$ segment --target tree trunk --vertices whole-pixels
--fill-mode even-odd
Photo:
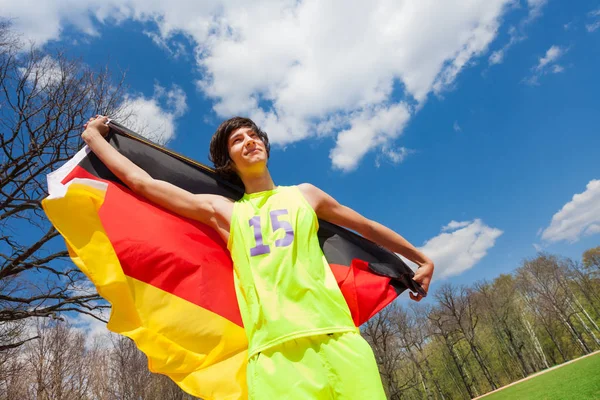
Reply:
[[[566,362],[568,358],[566,356],[555,336],[552,331],[547,325],[545,321],[541,324],[543,325],[551,340],[553,342],[559,353],[562,358],[562,362]],[[559,363],[555,360],[553,360],[554,365]]]
[[[578,300],[575,296],[574,299],[574,300],[578,307],[584,314],[588,320],[596,330],[600,332],[600,328],[596,323],[591,317],[587,311],[583,306]]]
[[[466,385],[464,385],[464,381],[462,386],[458,383],[454,376],[454,374],[448,367],[448,363],[444,362],[442,363],[447,374],[451,377],[452,381],[457,389],[458,389],[458,391],[461,395],[466,394],[466,396],[470,399],[473,397],[467,393],[464,393],[464,392]]]
[[[428,386],[427,385],[425,377],[420,367],[415,364],[415,366],[417,370],[419,376],[425,393],[426,398],[429,400],[434,400],[433,394],[431,392]]]
[[[600,346],[600,341],[595,334],[589,327],[581,317],[579,314],[580,313],[575,313],[575,314],[587,333],[593,338],[597,346]]]
[[[424,358],[425,367],[427,371],[427,372],[432,379],[439,395],[441,399],[441,400],[445,400],[445,396],[444,395],[437,379],[433,373],[432,369],[429,362],[427,358]]]
[[[479,351],[476,344],[472,341],[469,341],[469,345],[474,356],[482,371],[488,382],[491,386],[493,391],[498,388],[498,387]]]
[[[572,335],[575,340],[584,352],[584,354],[588,354],[592,352],[591,351],[586,343],[584,339],[581,335],[578,330],[576,330],[570,320],[561,313],[560,317],[562,321],[567,327],[569,331]]]
[[[516,342],[515,343],[515,338],[511,330],[505,325],[504,329],[508,339],[510,346],[519,361],[523,377],[529,376],[530,372],[523,356],[522,351],[522,346],[518,346]]]
[[[467,370],[464,368],[463,363],[455,349],[453,345],[449,343],[447,339],[445,339],[446,345],[457,368],[467,391],[471,398],[478,397],[478,393],[477,389],[472,386],[471,381],[470,375],[469,375]]]

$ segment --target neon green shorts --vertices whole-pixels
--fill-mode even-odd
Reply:
[[[348,332],[299,338],[286,342],[257,354],[249,359],[247,370],[249,400],[296,399],[302,400],[317,399],[367,399],[371,400],[386,399],[375,358],[370,346],[357,332]]]

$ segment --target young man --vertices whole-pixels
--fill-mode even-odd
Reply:
[[[159,205],[185,217],[197,220],[213,227],[227,244],[234,262],[236,293],[249,344],[247,376],[250,399],[386,399],[372,350],[354,325],[347,305],[320,248],[317,234],[319,218],[351,229],[383,247],[400,254],[419,265],[414,278],[427,292],[434,268],[433,263],[397,233],[340,204],[329,195],[309,183],[288,187],[275,186],[267,167],[270,148],[267,135],[249,119],[236,117],[222,123],[211,140],[210,156],[218,173],[230,179],[239,179],[245,188],[245,195],[238,201],[215,195],[193,194],[163,181],[156,180],[109,145],[104,137],[108,132],[107,117],[90,118],[82,137],[90,148],[115,175],[136,193]],[[418,302],[423,296],[410,294]]]

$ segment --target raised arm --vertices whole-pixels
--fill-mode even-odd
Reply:
[[[223,239],[227,240],[229,233],[229,225],[233,208],[233,200],[218,195],[202,194],[193,194],[167,182],[154,179],[146,172],[120,153],[107,142],[105,137],[109,130],[107,124],[108,118],[100,116],[88,122],[82,136],[83,140],[102,162],[123,182],[134,192],[154,203],[163,207],[179,215],[202,222],[216,229]]]
[[[379,223],[368,219],[352,209],[342,205],[325,192],[310,184],[300,184],[299,188],[315,211],[318,217],[329,222],[351,229],[377,244],[387,249],[405,257],[419,266],[413,279],[421,285],[427,293],[434,269],[434,265],[432,261],[399,234]],[[416,301],[420,301],[423,296],[410,293],[410,297]]]

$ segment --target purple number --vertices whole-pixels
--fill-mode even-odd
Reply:
[[[287,221],[278,220],[281,215],[288,215],[288,210],[284,209],[271,211],[270,214],[271,222],[273,233],[279,229],[284,229],[286,235],[282,238],[275,241],[275,247],[285,247],[292,244],[294,237],[293,226]],[[270,247],[264,244],[261,229],[261,225],[260,216],[254,216],[249,221],[249,225],[253,227],[256,246],[250,249],[250,256],[255,256],[270,253]]]
[[[249,225],[253,227],[256,244],[256,247],[250,248],[250,255],[255,256],[265,254],[270,252],[270,249],[268,245],[264,245],[261,230],[260,216],[253,216],[249,221]]]
[[[277,218],[282,215],[288,215],[288,210],[284,209],[279,210],[275,210],[270,213],[271,220],[273,232],[279,229],[284,229],[286,233],[282,239],[278,239],[275,243],[276,247],[284,247],[288,246],[293,242],[294,236],[293,228],[291,224],[287,221],[281,221]]]

